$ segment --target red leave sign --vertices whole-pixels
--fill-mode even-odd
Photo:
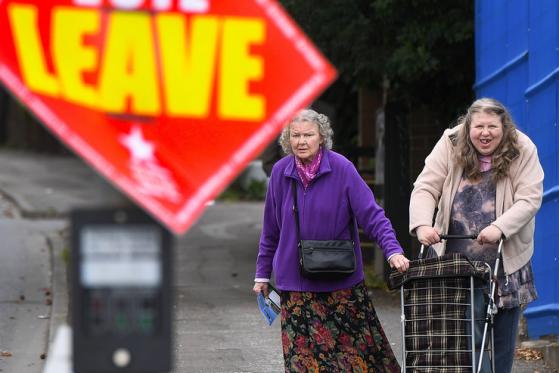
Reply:
[[[334,80],[336,72],[274,0],[17,0],[0,0],[0,81],[39,118],[50,130],[91,165],[176,233],[184,233],[202,212],[207,201],[217,196],[248,163],[278,134],[286,120],[297,110],[307,105]]]

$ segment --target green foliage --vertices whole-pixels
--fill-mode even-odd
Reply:
[[[70,263],[71,257],[70,250],[66,245],[61,252],[61,256],[63,261],[66,265],[69,265]]]
[[[246,192],[246,198],[250,200],[264,200],[267,188],[267,182],[263,181],[252,180],[248,186]]]
[[[265,181],[252,180],[246,188],[242,188],[239,184],[235,182],[230,185],[218,198],[218,200],[223,201],[235,202],[238,201],[261,201],[265,199],[266,189],[267,191],[267,185]]]
[[[357,88],[366,88],[374,90],[385,82],[389,83],[389,99],[410,107],[427,106],[441,113],[443,121],[456,116],[473,97],[472,88],[474,77],[474,1],[468,0],[281,0],[283,4],[303,29],[338,69],[341,80]]]
[[[367,288],[376,289],[388,290],[387,284],[383,277],[376,274],[374,268],[372,264],[364,264],[363,268],[365,275],[365,284]]]
[[[377,80],[382,74],[382,66],[374,61],[379,56],[380,34],[375,31],[374,21],[367,6],[363,7],[363,1],[343,0],[283,0],[282,3],[303,29],[335,65],[338,69],[342,80],[352,83],[364,81],[370,83]]]

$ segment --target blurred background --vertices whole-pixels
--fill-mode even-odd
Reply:
[[[412,181],[421,169],[423,160],[440,134],[469,104],[474,97],[472,86],[474,78],[474,2],[467,0],[446,1],[440,0],[307,0],[303,1],[283,0],[282,4],[309,37],[338,70],[339,78],[312,106],[331,117],[335,130],[334,148],[355,162],[364,178],[373,188],[378,199],[384,201],[403,241],[410,244],[407,234],[407,207],[397,202],[407,199]],[[0,146],[72,156],[70,152],[61,144],[0,86]],[[266,190],[255,183],[239,182],[224,193],[224,199],[237,194],[234,189],[243,189],[247,198],[261,198]],[[384,193],[384,182],[397,186]]]
[[[559,135],[557,124],[559,100],[557,80],[559,73],[559,3],[554,0],[452,0],[280,0],[281,4],[338,70],[340,78],[311,106],[331,118],[335,131],[334,148],[352,160],[386,210],[396,229],[400,241],[412,258],[419,249],[408,233],[408,201],[413,181],[422,169],[424,160],[445,128],[449,128],[477,96],[490,96],[498,99],[510,108],[520,129],[527,133],[536,144],[546,173],[544,203],[537,219],[536,248],[534,268],[541,299],[526,312],[532,317],[531,338],[538,338],[546,333],[557,336],[559,307],[558,254],[559,215],[558,156]],[[0,147],[68,156],[74,156],[0,86]],[[255,175],[256,183],[246,182],[246,172],[224,192],[221,198],[262,199],[265,192],[265,180]],[[384,261],[373,257],[379,250],[369,250],[364,244],[365,258],[372,267],[371,271],[382,278],[387,273]],[[261,157],[258,167],[265,167],[278,158],[277,145],[271,144]]]

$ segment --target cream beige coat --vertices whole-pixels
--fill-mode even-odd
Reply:
[[[492,223],[502,231],[506,238],[503,250],[503,260],[505,273],[512,274],[527,263],[532,256],[534,248],[534,238],[535,216],[542,202],[544,173],[538,158],[536,147],[526,135],[517,130],[520,154],[512,162],[508,176],[496,183],[496,220]],[[445,131],[443,135],[425,161],[425,166],[415,183],[410,202],[410,233],[415,234],[415,229],[420,226],[432,226],[435,208],[438,207],[434,225],[442,234],[447,232],[452,204],[463,173],[463,168],[454,161],[455,146],[453,140],[461,127],[460,125]],[[445,250],[445,240],[433,246],[440,256]]]

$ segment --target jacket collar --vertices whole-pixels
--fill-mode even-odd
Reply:
[[[461,124],[457,126],[456,126],[449,130],[448,137],[451,142],[453,146],[457,146],[459,132],[463,125]]]
[[[331,152],[327,149],[323,149],[322,159],[320,163],[319,170],[315,179],[319,177],[324,174],[330,173],[332,171],[330,161],[330,156]],[[291,153],[290,159],[286,168],[285,167],[284,176],[289,177],[299,179],[296,168],[295,163],[295,156]]]

